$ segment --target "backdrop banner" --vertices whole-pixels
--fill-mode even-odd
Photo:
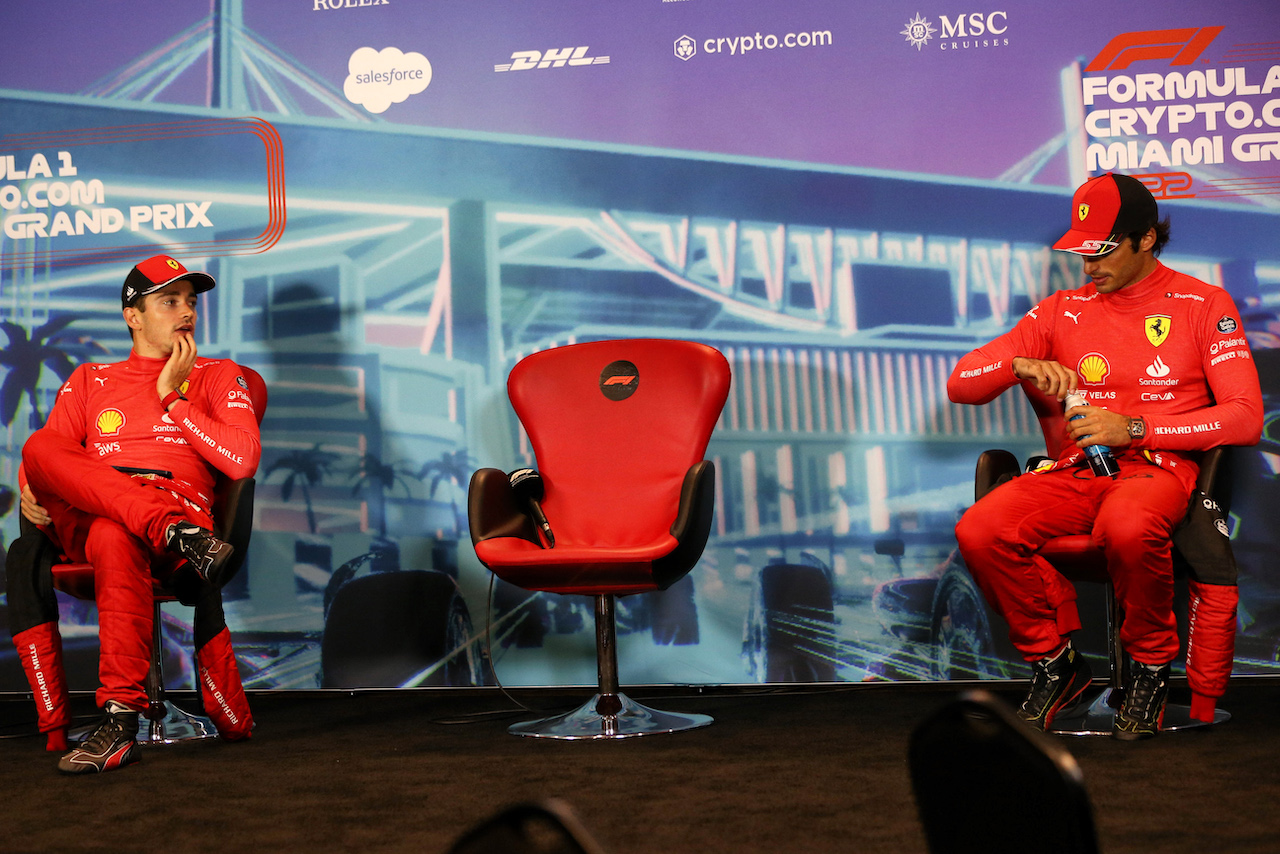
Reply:
[[[121,4],[11,0],[0,7],[0,530],[6,544],[18,536],[17,470],[24,441],[43,423],[75,363],[123,360],[131,348],[117,296],[131,264],[162,251],[219,280],[200,301],[199,353],[253,366],[270,385],[250,555],[224,596],[227,622],[247,689],[381,686],[594,684],[592,602],[494,584],[469,543],[465,488],[474,469],[537,466],[505,395],[505,376],[521,357],[553,346],[614,337],[678,337],[717,346],[734,368],[731,395],[708,451],[718,473],[714,530],[699,566],[672,590],[618,601],[620,671],[629,683],[704,684],[1001,678],[1027,674],[955,551],[954,523],[971,501],[978,453],[1000,446],[1024,458],[1044,449],[1034,414],[1016,390],[981,408],[950,404],[944,384],[959,356],[1008,329],[1050,292],[1084,283],[1079,257],[1049,250],[1069,224],[1072,189],[1106,170],[1139,176],[1173,221],[1165,264],[1226,289],[1238,303],[1268,407],[1262,443],[1233,453],[1230,526],[1241,590],[1235,673],[1278,673],[1280,519],[1280,11],[1272,0],[1171,1],[1134,18],[1099,0],[1064,7],[1022,0],[981,7],[832,0],[472,0],[142,0]],[[60,625],[71,689],[96,686],[96,613],[90,603],[62,599]],[[193,686],[191,609],[165,612],[172,687]],[[1102,591],[1081,589],[1085,652],[1105,656]],[[378,621],[403,650],[325,629],[336,614]],[[15,650],[0,618],[0,690],[28,690]]]

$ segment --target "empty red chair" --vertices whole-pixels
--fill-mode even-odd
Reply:
[[[713,520],[714,466],[702,458],[728,393],[731,369],[722,354],[709,346],[684,341],[643,339],[576,344],[531,354],[514,367],[507,382],[510,400],[530,439],[541,481],[523,479],[514,491],[508,473],[490,467],[474,473],[469,489],[470,530],[478,558],[500,578],[525,589],[595,597],[599,692],[580,709],[562,716],[511,726],[514,734],[560,738],[613,738],[686,729],[711,723],[710,717],[659,712],[636,703],[618,691],[614,608],[615,596],[666,589],[688,573],[701,556]],[[526,494],[538,495],[555,544],[541,534]]]

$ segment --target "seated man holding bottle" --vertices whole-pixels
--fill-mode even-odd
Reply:
[[[948,395],[957,403],[982,404],[1025,380],[1066,403],[1062,430],[1070,437],[1060,458],[992,490],[965,513],[956,529],[961,555],[992,608],[1008,622],[1011,641],[1033,668],[1030,691],[1018,714],[1039,728],[1048,728],[1056,714],[1077,700],[1092,680],[1089,664],[1071,645],[1070,634],[1080,627],[1073,585],[1035,553],[1050,537],[1088,533],[1105,553],[1114,591],[1126,614],[1120,637],[1134,663],[1128,670],[1124,707],[1118,710],[1112,736],[1124,740],[1147,738],[1158,733],[1168,693],[1170,664],[1180,650],[1173,609],[1172,532],[1184,517],[1197,479],[1200,452],[1218,445],[1253,445],[1262,431],[1262,401],[1258,377],[1236,307],[1226,291],[1165,267],[1157,258],[1169,238],[1169,220],[1160,221],[1156,201],[1144,185],[1133,177],[1108,173],[1082,184],[1072,199],[1072,227],[1052,248],[1083,256],[1087,281],[1081,288],[1054,292],[1031,309],[1010,331],[961,358],[948,382]]]

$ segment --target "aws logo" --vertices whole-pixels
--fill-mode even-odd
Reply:
[[[1193,63],[1225,27],[1210,27],[1140,31],[1120,34],[1111,39],[1084,70],[1088,72],[1127,69],[1132,62],[1144,60],[1171,59],[1170,66],[1185,66]]]
[[[1078,364],[1077,373],[1087,384],[1094,385],[1105,384],[1106,379],[1110,372],[1109,362],[1102,354],[1095,352],[1084,355]]]
[[[600,390],[605,397],[614,401],[619,401],[627,399],[638,389],[639,381],[639,372],[634,364],[625,360],[617,360],[606,366],[600,374],[599,383]]]

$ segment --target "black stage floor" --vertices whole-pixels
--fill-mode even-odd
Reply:
[[[0,694],[0,780],[5,790],[0,851],[382,851],[445,852],[463,832],[510,804],[554,797],[566,802],[607,854],[804,851],[925,853],[926,845],[913,800],[905,754],[912,728],[967,686],[878,684],[767,689],[633,689],[627,693],[661,708],[711,714],[714,725],[685,733],[599,742],[553,742],[511,736],[505,727],[528,717],[497,689],[351,692],[268,692],[251,695],[257,726],[251,741],[148,748],[139,765],[92,778],[60,776],[34,729],[30,698]],[[1280,843],[1280,680],[1236,678],[1222,703],[1234,717],[1210,730],[1169,734],[1148,742],[1122,743],[1107,738],[1061,739],[1082,767],[1103,852],[1276,852]],[[560,712],[587,698],[591,690],[524,690],[514,692],[522,703]],[[996,695],[1013,702],[1021,689],[996,683]],[[91,716],[91,695],[76,695],[77,710]]]

